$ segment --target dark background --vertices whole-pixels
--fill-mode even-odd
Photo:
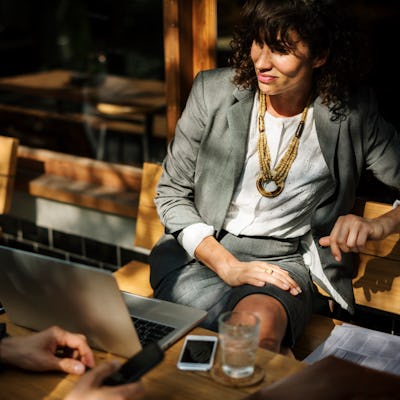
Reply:
[[[140,77],[150,77],[154,79],[164,79],[163,53],[162,0],[0,0],[0,75],[11,75],[38,70],[63,67],[83,71],[96,67],[98,53],[106,55],[106,64],[101,66],[111,73]]]
[[[162,0],[0,0],[0,76],[12,75],[44,69],[59,68],[69,68],[82,71],[97,69],[106,69],[108,73],[155,79],[164,79],[164,64]],[[398,52],[400,5],[400,0],[346,0],[346,4],[353,8],[366,37],[366,44],[370,51],[370,73],[368,82],[377,92],[383,114],[400,128],[397,97],[400,86]],[[229,38],[238,17],[243,0],[218,0],[218,38]],[[230,50],[225,46],[218,49],[217,56],[218,65],[225,65]],[[99,62],[99,54],[105,56],[105,62]]]
[[[164,79],[163,19],[162,14],[162,0],[0,0],[0,76],[5,76],[55,68],[66,68],[86,72],[101,71],[113,74],[152,79]],[[369,51],[370,60],[367,66],[370,70],[367,83],[375,89],[382,114],[400,130],[399,95],[400,84],[399,65],[399,42],[400,0],[343,0],[345,5],[353,9],[361,28],[365,35],[366,46]],[[226,66],[229,55],[229,41],[233,28],[237,21],[243,0],[218,0],[218,43],[217,60],[218,66]],[[394,195],[392,191],[376,182],[367,173],[360,188],[360,194],[381,200],[390,201]]]

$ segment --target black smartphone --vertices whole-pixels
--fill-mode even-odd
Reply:
[[[104,385],[113,386],[137,381],[140,377],[162,361],[164,357],[164,352],[155,341],[150,343],[145,345],[140,352],[136,354],[125,362],[115,373],[108,377],[103,382]]]

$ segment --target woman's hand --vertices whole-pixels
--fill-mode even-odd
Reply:
[[[264,286],[266,283],[270,283],[286,291],[288,291],[293,295],[297,295],[301,293],[301,289],[297,283],[292,279],[287,271],[274,264],[270,264],[262,261],[256,261],[244,262],[236,261],[223,268],[219,269],[218,274],[225,282],[231,286],[237,286],[245,284],[248,284],[260,287]]]
[[[322,237],[319,241],[320,246],[330,246],[332,254],[339,263],[342,259],[341,252],[347,253],[352,252],[358,253],[364,250],[367,240],[379,240],[383,239],[391,233],[395,232],[399,225],[396,219],[400,212],[394,210],[382,216],[374,219],[367,219],[356,215],[350,214],[339,217],[334,226],[329,236]]]
[[[244,284],[248,284],[261,287],[268,283],[273,284],[283,290],[287,290],[293,295],[297,295],[301,293],[301,289],[297,283],[290,277],[288,272],[276,265],[261,261],[242,262],[238,260],[227,250],[212,236],[208,236],[197,247],[195,253],[196,258],[202,262],[219,275],[224,282],[231,286],[239,286]]]

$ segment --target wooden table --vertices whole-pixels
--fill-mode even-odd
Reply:
[[[165,83],[159,80],[137,79],[123,76],[107,75],[97,84],[76,83],[73,78],[78,73],[68,70],[51,70],[0,78],[0,91],[38,98],[53,100],[57,111],[53,112],[39,108],[34,109],[32,106],[0,104],[1,119],[10,118],[17,121],[25,116],[36,119],[44,123],[54,120],[60,123],[86,123],[100,131],[100,138],[96,150],[97,158],[101,159],[105,149],[105,136],[108,129],[126,134],[142,135],[143,161],[149,160],[149,151],[150,141],[155,129],[155,115],[164,115],[166,106]],[[86,104],[92,111],[88,114],[87,110],[81,113],[71,113],[66,105],[67,103]],[[166,136],[166,123],[163,136]],[[163,116],[162,121],[166,120]]]
[[[163,81],[156,80],[140,79],[111,75],[106,75],[104,81],[97,85],[92,85],[74,84],[71,79],[74,75],[74,71],[64,70],[50,70],[27,74],[0,78],[0,90],[4,90],[31,96],[61,100],[79,102],[89,101],[95,103],[107,103],[122,106],[129,106],[141,108],[144,110],[150,109],[157,109],[165,106],[165,85]]]
[[[301,369],[306,365],[299,361],[258,348],[257,364],[263,366],[265,373],[264,381],[254,386],[243,388],[235,388],[226,386],[213,380],[208,372],[197,372],[181,371],[176,368],[176,363],[183,342],[183,338],[167,350],[163,362],[148,373],[142,379],[146,392],[145,399],[160,400],[175,399],[192,400],[232,400],[241,399],[263,386],[268,385]],[[71,389],[79,377],[58,373],[36,373],[10,368],[0,373],[0,400],[28,400],[32,399],[61,400]],[[28,331],[9,322],[8,317],[4,313],[0,318],[0,322],[7,322],[7,328],[10,334],[15,335],[26,334]],[[94,351],[98,363],[106,359],[110,359],[115,356],[99,351]],[[199,334],[215,334],[200,328],[195,328],[192,333]],[[217,364],[220,356],[217,354]]]

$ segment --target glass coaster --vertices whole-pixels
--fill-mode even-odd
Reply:
[[[242,387],[254,385],[259,383],[263,380],[265,376],[265,372],[263,368],[258,365],[255,365],[254,373],[250,376],[242,378],[232,378],[227,375],[223,372],[220,364],[218,364],[210,371],[210,375],[213,380],[226,386],[235,387]]]

